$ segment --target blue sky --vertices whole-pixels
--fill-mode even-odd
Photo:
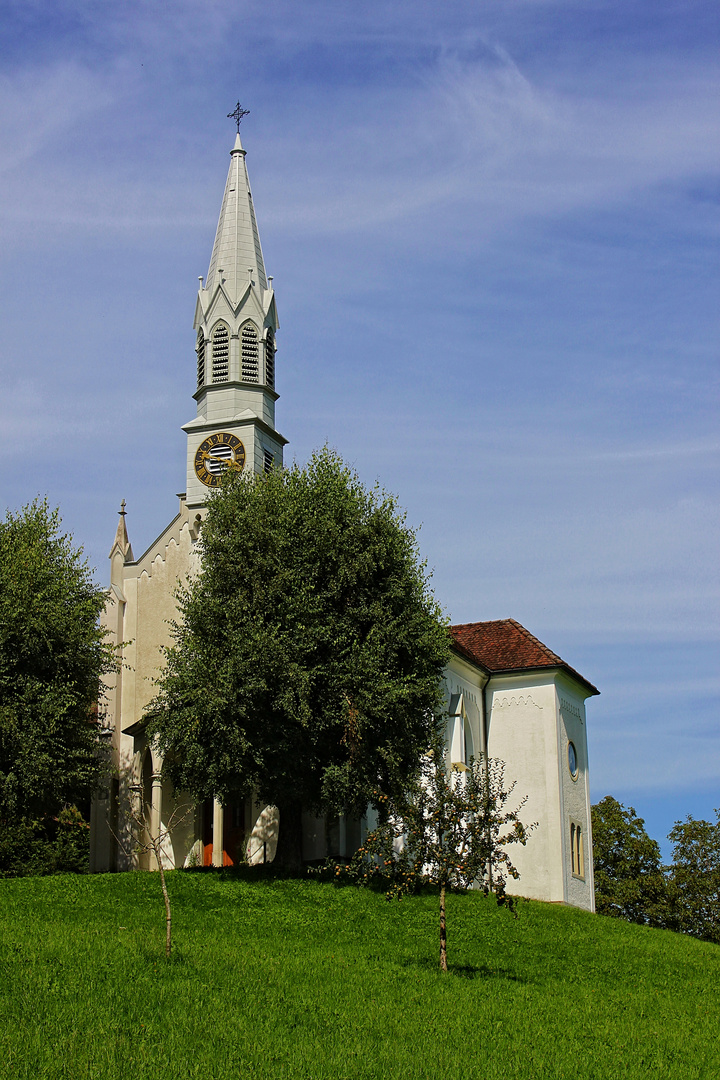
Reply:
[[[145,549],[173,515],[184,483],[184,423],[194,415],[192,322],[198,275],[206,274],[233,136],[227,114],[238,98],[250,112],[242,129],[265,257],[278,297],[278,425],[298,461],[328,441],[371,483],[377,479],[404,504],[433,572],[437,596],[454,622],[514,616],[603,690],[588,706],[593,800],[610,793],[635,806],[658,841],[683,815],[708,816],[720,801],[718,626],[718,212],[720,150],[717,4],[687,0],[479,3],[183,0],[169,4],[0,2],[0,272],[5,315],[0,348],[0,506],[13,508],[46,493],[104,580],[121,497],[136,554]]]

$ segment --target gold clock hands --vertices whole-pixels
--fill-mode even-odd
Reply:
[[[223,464],[231,468],[238,468],[239,464],[235,457],[231,458],[224,456],[218,456],[211,451],[200,451],[202,464],[209,460],[214,463]]]
[[[223,455],[219,456],[215,454],[211,451],[200,451],[201,455],[203,461],[210,459],[214,461],[227,461],[230,459],[228,457]]]

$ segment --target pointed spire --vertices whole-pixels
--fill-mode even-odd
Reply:
[[[267,289],[267,280],[245,160],[245,152],[238,132],[231,154],[231,160],[205,288],[214,289],[221,279],[232,301],[236,302],[244,291],[248,280],[248,267],[252,267],[256,284],[263,290]]]
[[[114,542],[109,556],[111,558],[117,547],[126,561],[132,561],[133,557],[132,549],[129,540],[125,522],[126,513],[125,509],[126,503],[124,498],[121,503],[121,507],[119,511],[120,519],[118,523]]]

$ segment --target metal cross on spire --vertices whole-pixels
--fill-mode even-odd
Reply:
[[[228,114],[227,113],[228,118],[233,118],[236,122],[237,132],[239,135],[240,124],[243,117],[249,114],[249,110],[242,109],[239,100],[236,105],[235,110]]]

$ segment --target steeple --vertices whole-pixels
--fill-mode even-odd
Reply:
[[[114,554],[118,551],[124,561],[132,562],[133,558],[132,548],[129,540],[125,522],[126,512],[125,508],[126,504],[124,498],[121,503],[121,507],[119,511],[119,520],[116,531],[114,542],[108,557],[112,559]]]
[[[238,132],[231,153],[231,159],[206,283],[201,277],[195,313],[197,368],[197,417],[182,428],[188,434],[187,506],[200,506],[206,501],[208,490],[218,486],[227,467],[261,472],[282,464],[282,449],[286,441],[275,429],[275,335],[278,323],[272,280],[267,278],[242,143]]]
[[[124,604],[125,598],[123,591],[124,569],[127,564],[132,562],[134,557],[131,545],[129,541],[125,520],[126,516],[125,503],[124,498],[121,503],[115,538],[109,554],[111,565],[111,572],[110,576],[111,590],[117,600]],[[120,635],[117,640],[123,640]]]
[[[207,288],[213,289],[221,275],[229,297],[235,302],[246,286],[250,269],[254,272],[259,286],[263,289],[268,289],[263,257],[247,172],[244,149],[238,131],[231,155],[231,160],[207,278]]]

